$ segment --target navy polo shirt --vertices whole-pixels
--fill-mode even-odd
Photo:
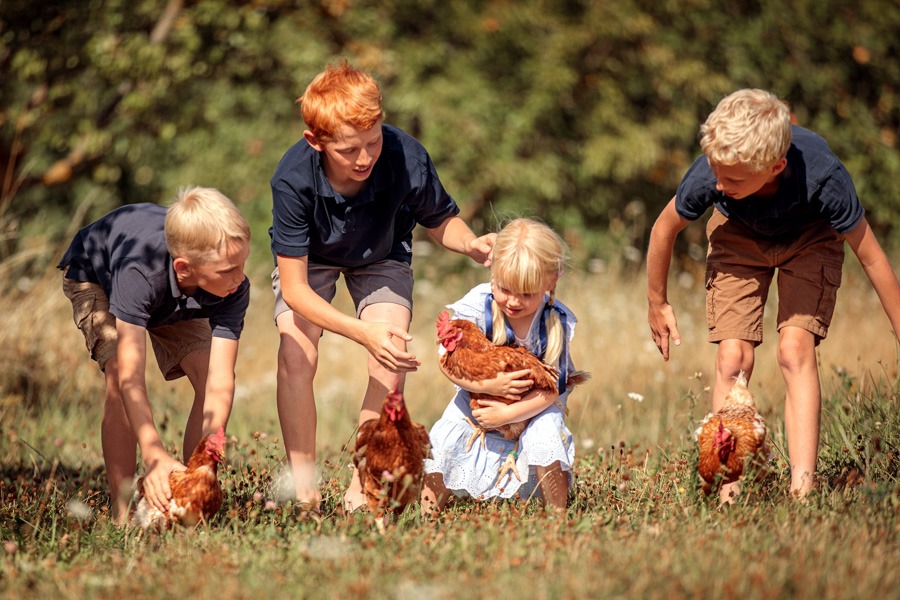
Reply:
[[[743,199],[733,199],[716,190],[716,180],[704,154],[699,156],[683,177],[676,194],[676,209],[679,215],[688,220],[697,220],[711,206],[715,205],[724,215],[763,237],[776,238],[788,236],[816,221],[827,220],[840,235],[851,231],[863,220],[864,212],[849,173],[821,136],[801,127],[792,126],[792,143],[786,155],[787,164],[775,195],[767,198],[751,196]]]
[[[176,275],[166,244],[164,227],[167,208],[154,204],[145,203],[122,206],[78,232],[58,265],[60,269],[67,269],[66,277],[76,281],[96,283],[105,291],[110,303],[110,313],[128,323],[147,328],[153,328],[192,319],[208,318],[213,336],[236,340],[240,338],[245,314],[249,304],[249,279],[245,279],[236,291],[222,299],[199,288],[193,296],[185,296],[178,287]]]
[[[335,192],[325,174],[320,154],[303,139],[292,146],[282,158],[271,180],[273,199],[273,224],[269,231],[273,254],[294,257],[308,256],[310,262],[334,266],[357,267],[388,259],[411,263],[412,230],[417,223],[432,229],[460,212],[458,206],[445,190],[426,150],[415,138],[392,126],[382,125],[383,149],[365,186],[356,197],[348,199]]]

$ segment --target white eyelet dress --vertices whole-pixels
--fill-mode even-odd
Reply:
[[[517,450],[515,440],[507,440],[495,432],[490,432],[485,435],[486,449],[478,439],[467,452],[466,446],[474,431],[465,418],[475,422],[469,405],[470,401],[469,393],[457,387],[456,394],[440,418],[431,429],[432,458],[425,461],[425,473],[442,473],[445,487],[458,496],[469,496],[476,499],[541,497],[535,467],[553,465],[557,460],[568,474],[570,488],[573,480],[572,467],[575,455],[574,438],[565,424],[565,409],[568,392],[559,397],[559,402],[553,404],[532,419],[520,437]],[[455,312],[453,318],[474,321],[483,332],[485,328],[484,304],[486,296],[491,293],[490,283],[484,283],[475,287],[460,300],[446,307]],[[540,310],[536,314],[526,341],[526,347],[534,353],[539,344]],[[510,471],[500,479],[501,466],[513,450],[518,453],[515,463],[522,482]],[[557,300],[553,304],[565,312],[568,340],[573,336],[576,319],[569,309]],[[575,371],[570,358],[569,372]]]

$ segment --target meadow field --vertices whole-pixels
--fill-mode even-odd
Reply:
[[[224,472],[225,504],[212,523],[198,529],[149,534],[109,523],[99,436],[102,376],[88,357],[55,273],[5,284],[0,305],[0,598],[411,598],[900,598],[900,424],[897,344],[876,297],[853,257],[849,256],[831,334],[819,349],[823,402],[818,487],[804,504],[790,499],[783,425],[783,384],[774,359],[775,330],[769,321],[750,387],[768,424],[775,453],[773,474],[724,509],[698,491],[692,431],[709,408],[714,348],[705,341],[704,294],[700,278],[687,271],[671,279],[671,295],[685,342],[665,364],[650,339],[646,318],[645,279],[640,269],[566,273],[558,294],[580,318],[572,351],[578,367],[592,372],[592,379],[572,394],[569,422],[577,443],[576,480],[565,515],[547,513],[535,502],[453,503],[439,519],[429,522],[410,510],[382,536],[365,513],[343,514],[339,500],[347,482],[357,409],[365,383],[365,352],[331,333],[322,338],[318,378],[320,473],[324,498],[321,514],[311,514],[285,500],[281,489],[284,460],[275,406],[276,331],[271,321],[272,296],[265,273],[257,273],[238,365],[238,391],[231,420]],[[424,365],[407,379],[406,396],[412,416],[430,428],[451,396],[451,386],[437,370],[433,319],[442,307],[485,278],[484,270],[444,259],[439,265],[422,253],[415,264],[417,277],[412,349]],[[155,416],[166,444],[179,449],[191,393],[186,381],[165,383],[151,364],[148,377]],[[336,302],[347,310],[349,301],[341,291]]]

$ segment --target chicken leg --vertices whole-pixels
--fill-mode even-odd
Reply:
[[[486,450],[486,430],[467,417],[463,419],[473,428],[473,432],[468,441],[467,442],[466,451],[469,452],[472,448],[476,439],[480,438],[481,445],[482,449]]]

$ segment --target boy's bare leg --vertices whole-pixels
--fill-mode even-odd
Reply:
[[[137,450],[137,440],[125,411],[119,391],[117,359],[110,359],[107,363],[105,372],[106,384],[105,400],[101,428],[101,441],[109,488],[111,515],[118,524],[124,524],[128,517],[128,508],[131,498],[133,481],[136,470]]]
[[[536,467],[536,473],[539,483],[544,505],[560,511],[565,511],[568,497],[568,476],[558,461],[546,467],[540,466]]]
[[[194,391],[194,401],[186,425],[183,443],[183,457],[182,462],[186,465],[191,455],[199,443],[202,437],[205,414],[211,407],[205,407],[206,384],[209,368],[209,350],[197,350],[187,355],[181,362],[181,367],[191,384]]]
[[[277,385],[276,393],[278,414],[296,499],[302,503],[310,503],[317,507],[321,500],[315,463],[316,457],[316,436],[317,416],[313,385],[318,360],[317,341],[321,333],[320,329],[304,321],[289,310],[278,315],[276,321],[280,335],[280,343],[278,352]]]
[[[438,473],[425,474],[423,487],[421,495],[421,508],[423,516],[430,518],[436,517],[445,507],[449,498],[450,491],[444,485],[442,474]]]
[[[713,412],[717,411],[724,406],[726,396],[734,385],[738,374],[743,371],[748,382],[752,374],[755,359],[754,344],[746,340],[734,339],[726,339],[719,343],[716,356],[716,373],[713,394]],[[720,504],[732,504],[741,492],[739,481],[729,484],[725,484],[719,489]]]
[[[379,419],[384,399],[388,392],[396,388],[402,391],[406,373],[396,373],[388,370],[369,354],[367,366],[369,376],[367,387],[361,407],[358,421],[360,425],[370,419]],[[411,319],[410,310],[400,305],[388,303],[377,303],[366,306],[360,314],[360,320],[375,322],[388,322],[408,330]],[[357,470],[353,467],[350,482],[343,498],[344,510],[352,511],[365,505],[366,500],[362,490]],[[406,349],[405,341],[394,337],[393,342],[402,349]],[[409,411],[409,401],[406,407]]]
[[[778,351],[778,361],[786,384],[785,423],[791,469],[791,494],[802,499],[813,489],[816,467],[820,428],[821,395],[815,351],[815,339],[813,334],[797,327],[789,327],[781,329]]]

